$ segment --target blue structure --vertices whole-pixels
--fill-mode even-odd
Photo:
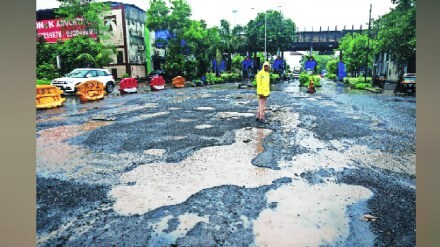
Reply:
[[[341,61],[340,60],[337,64],[337,73],[338,81],[342,81],[345,76],[346,78],[345,64]]]
[[[275,71],[282,71],[284,68],[284,61],[280,59],[276,58],[278,59],[274,60],[272,67]]]
[[[305,70],[311,70],[315,71],[317,63],[316,60],[309,60],[305,62],[304,66]]]
[[[225,72],[226,70],[226,64],[225,60],[221,60],[220,64],[217,63],[216,59],[212,59],[211,62],[211,70],[215,73],[217,74],[215,75],[220,75],[221,72]]]

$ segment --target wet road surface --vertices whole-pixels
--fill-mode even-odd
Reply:
[[[36,126],[37,184],[37,246],[44,246],[351,246],[415,246],[415,166],[415,127],[416,97],[396,96],[389,92],[377,94],[349,89],[339,83],[323,80],[323,88],[318,88],[316,94],[310,95],[294,81],[276,83],[268,102],[267,125],[255,122],[256,101],[254,88],[241,89],[234,83],[150,92],[144,90],[138,94],[120,95],[114,92],[101,101],[82,104],[74,96],[68,97],[64,107],[37,112]]]

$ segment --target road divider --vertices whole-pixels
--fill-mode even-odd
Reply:
[[[58,88],[54,86],[50,85],[37,85],[36,88],[36,108],[39,109],[52,108],[62,106],[66,99],[61,96],[63,92]]]
[[[172,79],[172,85],[175,87],[179,88],[183,88],[185,85],[186,80],[185,78],[181,76],[178,76]]]
[[[138,81],[134,78],[123,78],[120,83],[119,87],[119,91],[122,93],[136,93],[138,90]]]
[[[76,94],[80,97],[80,101],[83,102],[99,100],[104,98],[105,94],[105,90],[104,85],[102,82],[95,80],[91,80],[89,81],[83,82],[78,85],[75,87],[77,91]]]

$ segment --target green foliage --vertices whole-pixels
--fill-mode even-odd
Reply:
[[[215,83],[213,84],[223,83],[224,81],[225,80],[221,77],[217,77],[215,73],[207,73],[206,75],[206,79],[208,83]]]
[[[368,38],[366,34],[362,34],[354,33],[353,35],[347,34],[341,39],[340,44],[340,48],[342,52],[347,72],[348,71],[354,72],[358,72],[360,67],[366,65],[367,59],[368,54],[368,64],[371,64],[373,56],[373,52],[367,53],[368,49],[367,50],[368,44]],[[369,46],[370,50],[374,50],[376,42],[375,40],[370,39]]]
[[[270,73],[270,78],[271,82],[272,82],[276,81],[280,79],[280,75],[275,73]]]
[[[67,73],[76,68],[89,67],[101,67],[109,64],[112,60],[111,56],[115,50],[113,47],[108,47],[103,44],[98,42],[87,36],[81,35],[72,38],[64,42],[57,45],[57,54],[60,56],[62,65],[61,68],[61,73],[63,74]]]
[[[309,75],[306,73],[301,73],[300,76],[299,81],[300,79],[300,86],[308,86],[310,81],[310,78],[313,78],[313,80],[315,87],[321,87],[321,80],[320,76],[314,75]]]
[[[51,80],[43,79],[37,79],[36,81],[36,85],[49,85],[51,84]]]
[[[365,90],[367,88],[372,88],[372,85],[368,83],[357,83],[359,84],[355,84],[354,88],[356,89]]]
[[[293,41],[294,41],[296,26],[294,22],[290,19],[284,17],[281,11],[269,10],[265,13],[263,12],[258,14],[256,18],[248,23],[246,27],[246,38],[248,42],[248,50],[255,51],[261,51],[264,46],[265,28],[265,16],[266,18],[266,24],[267,40],[271,40],[267,44],[267,51],[273,55],[278,49],[282,51],[289,50]]]
[[[416,55],[416,0],[393,0],[393,2],[399,4],[388,13],[373,22],[373,29],[378,30],[377,47],[375,53],[387,52],[393,55],[393,60],[397,62],[401,71],[403,70],[403,66],[409,62],[415,63]]]
[[[75,0],[59,0],[61,3],[60,8],[56,9],[55,12],[57,16],[65,19],[66,20],[74,20],[79,22],[78,17],[83,17],[83,24],[82,31],[86,31],[91,32],[98,35],[101,40],[108,40],[110,36],[109,27],[104,21],[103,15],[111,11],[110,3],[106,3],[93,1]]]
[[[246,57],[237,54],[232,57],[232,71],[238,73],[240,73],[242,68],[242,62],[245,58]]]
[[[322,69],[326,69],[329,73],[329,69],[328,71],[327,66],[328,62],[332,61],[336,61],[335,60],[333,55],[318,55],[320,54],[314,56],[314,57],[317,62],[317,70],[319,74]]]
[[[351,89],[359,89],[363,90],[366,88],[371,88],[372,86],[372,79],[371,77],[367,77],[367,83],[365,83],[365,77],[345,77],[343,81],[344,81],[345,84],[349,84]]]
[[[60,76],[59,75],[58,71],[55,66],[55,65],[47,63],[43,64],[41,64],[36,67],[36,78],[41,79],[47,79],[51,80],[56,78]]]
[[[150,7],[147,11],[147,17],[146,26],[151,30],[157,31],[166,30],[169,32],[168,42],[166,44],[167,53],[164,67],[167,73],[167,77],[174,77],[178,75],[182,75],[189,79],[198,77],[206,72],[209,66],[210,58],[206,51],[213,52],[213,49],[209,49],[210,44],[207,42],[212,42],[216,37],[215,35],[209,39],[207,35],[215,33],[206,29],[206,25],[200,21],[196,21],[190,20],[191,12],[191,6],[184,0],[169,0],[169,8],[164,0],[155,0],[150,2]]]
[[[338,60],[335,59],[333,60],[328,61],[325,67],[329,75],[330,74],[336,74],[337,70],[337,66]]]
[[[301,73],[299,77],[300,85],[303,85],[309,82],[309,75],[306,73]]]
[[[337,78],[336,74],[327,74],[326,77],[327,78],[331,80],[336,80]]]
[[[230,72],[231,81],[239,81],[241,78],[241,74],[232,72],[231,74]]]
[[[126,73],[122,75],[122,78],[130,78],[130,75]]]

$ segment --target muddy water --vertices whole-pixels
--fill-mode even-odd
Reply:
[[[77,125],[61,126],[36,132],[40,135],[36,140],[36,147],[37,167],[39,171],[51,170],[51,172],[59,171],[72,172],[75,168],[77,163],[71,161],[73,160],[82,161],[89,153],[89,152],[77,146],[68,144],[64,141],[68,139],[79,135],[85,132],[88,132],[100,127],[111,124],[113,122],[105,121],[89,121],[82,125]]]
[[[349,220],[346,216],[346,209],[348,205],[358,202],[360,200],[366,200],[372,196],[372,192],[364,187],[358,186],[341,185],[330,183],[313,186],[303,181],[295,181],[290,185],[284,185],[278,189],[267,192],[268,203],[278,203],[276,208],[263,210],[253,224],[253,229],[255,236],[255,246],[320,246],[324,245],[337,246],[336,241],[347,239],[349,232]]]
[[[227,184],[254,187],[270,183],[279,176],[272,170],[253,166],[250,161],[262,151],[262,140],[272,131],[264,129],[253,129],[249,130],[241,129],[236,132],[236,142],[231,145],[208,147],[197,151],[191,156],[179,163],[156,163],[139,166],[135,169],[122,175],[120,180],[123,185],[114,187],[109,194],[116,200],[114,206],[115,210],[123,215],[138,214],[143,214],[149,211],[163,206],[181,203],[194,194],[206,188]],[[242,141],[248,139],[252,140],[247,143]],[[132,184],[136,184],[132,186],[126,186],[128,183]]]

